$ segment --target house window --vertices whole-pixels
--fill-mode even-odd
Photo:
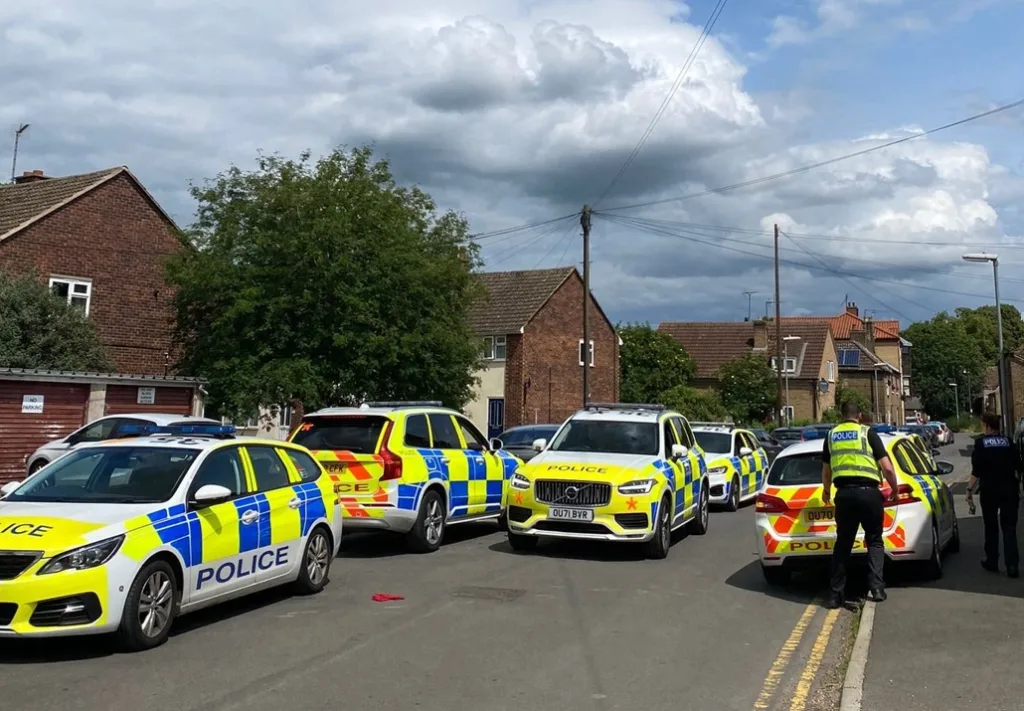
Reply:
[[[797,369],[797,359],[788,357],[785,360],[785,364],[784,373],[796,373]],[[777,369],[777,360],[773,357],[771,360],[771,365],[772,369]]]
[[[488,360],[505,361],[507,354],[507,336],[488,336],[483,338],[484,344],[484,359]]]
[[[54,295],[66,300],[68,304],[81,309],[88,316],[91,300],[91,281],[75,278],[54,276],[49,279],[49,288]]]
[[[827,381],[831,383],[835,383],[835,365],[834,361],[829,360],[827,363]]]
[[[584,364],[584,343],[583,339],[579,339],[578,344],[578,364],[583,367]],[[589,340],[589,366],[593,368],[595,363],[594,358],[594,340]]]
[[[782,408],[782,415],[784,419],[787,423],[791,423],[795,419],[794,412],[794,407],[791,405],[787,405]]]
[[[909,397],[910,395],[910,377],[903,377],[903,395]]]

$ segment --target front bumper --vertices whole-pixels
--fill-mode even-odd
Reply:
[[[100,634],[114,631],[119,626],[127,590],[122,591],[110,585],[108,564],[87,570],[69,571],[42,576],[35,575],[46,561],[41,560],[13,579],[0,581],[0,637],[49,637]]]
[[[709,474],[709,503],[714,504],[724,504],[728,502],[731,493],[732,479],[732,474],[727,471],[725,473],[717,474]]]
[[[538,502],[533,497],[533,492],[514,489],[509,490],[507,515],[508,529],[513,534],[540,537],[630,543],[643,543],[654,538],[658,503],[662,495],[660,491],[650,494],[629,496],[620,494],[614,489],[607,505],[592,507],[566,507]],[[591,521],[568,520],[552,518],[551,513],[552,508],[575,508],[594,512]]]

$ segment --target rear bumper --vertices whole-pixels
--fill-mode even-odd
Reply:
[[[759,559],[764,567],[781,567],[796,569],[820,566],[831,559],[835,541],[835,533],[822,533],[810,536],[780,536],[768,523],[764,514],[758,514],[756,518],[755,531]],[[931,554],[930,523],[923,524],[917,516],[905,518],[901,516],[892,527],[883,532],[884,551],[887,559],[893,562],[927,560]],[[856,559],[867,555],[863,531],[859,531],[851,555]]]

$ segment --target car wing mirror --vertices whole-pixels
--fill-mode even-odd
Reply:
[[[751,448],[747,447],[742,447],[739,451],[740,456],[747,456],[753,454],[753,450]]]
[[[199,508],[213,505],[230,499],[233,495],[230,489],[223,486],[211,484],[207,484],[199,488],[195,493],[189,502],[191,506]]]
[[[671,448],[671,457],[674,459],[679,459],[684,458],[688,455],[689,451],[685,445],[679,444],[673,444]]]
[[[21,481],[11,481],[6,483],[2,486],[0,486],[0,499],[6,498],[8,496],[12,493],[21,485]]]
[[[489,443],[491,450],[495,451],[499,451],[505,448],[503,441],[499,438],[492,438]]]
[[[538,438],[533,441],[532,446],[535,452],[541,452],[545,448],[547,444],[547,440],[544,438]]]
[[[945,475],[951,474],[955,468],[954,464],[948,461],[940,460],[937,464],[940,474]]]

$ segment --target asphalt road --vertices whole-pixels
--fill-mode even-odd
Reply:
[[[449,530],[449,540],[437,554],[411,555],[390,539],[360,534],[347,538],[342,555],[333,566],[331,584],[321,595],[302,599],[275,592],[183,617],[168,644],[145,654],[117,654],[105,640],[87,639],[26,643],[7,642],[0,647],[0,694],[4,708],[71,711],[205,710],[300,711],[319,709],[557,709],[561,711],[623,709],[813,709],[812,683],[834,655],[822,655],[832,633],[838,637],[851,615],[843,616],[828,635],[820,631],[826,612],[809,603],[819,591],[816,579],[782,593],[766,589],[754,552],[752,506],[735,513],[713,513],[709,535],[682,537],[663,561],[642,560],[630,548],[549,543],[530,555],[513,554],[494,525]],[[377,592],[404,595],[404,601],[376,604],[370,597]]]

